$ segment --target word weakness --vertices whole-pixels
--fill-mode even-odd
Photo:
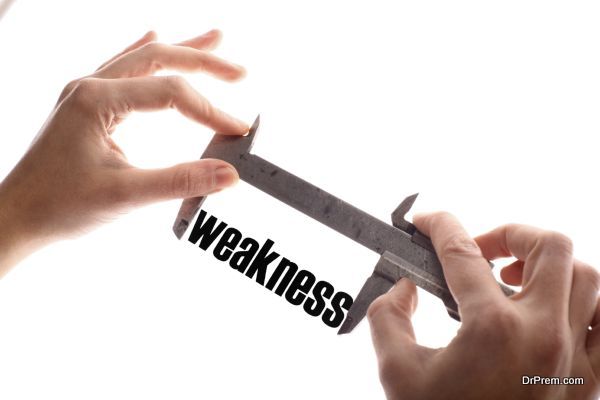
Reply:
[[[212,251],[214,257],[223,262],[228,262],[229,266],[271,291],[280,296],[284,296],[289,303],[296,306],[302,305],[305,312],[314,317],[321,316],[321,320],[328,326],[334,328],[339,326],[342,322],[353,301],[352,297],[346,293],[341,291],[336,292],[331,284],[325,281],[317,281],[315,275],[306,270],[300,269],[295,263],[284,257],[280,259],[280,254],[271,250],[274,244],[272,240],[268,239],[261,245],[254,239],[248,237],[243,238],[241,232],[212,216],[208,216],[203,209],[200,213],[192,230],[188,240],[206,251],[214,244]],[[278,263],[274,262],[279,259]]]

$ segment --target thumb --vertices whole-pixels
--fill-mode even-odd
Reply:
[[[417,295],[416,286],[409,279],[401,279],[389,292],[377,298],[371,305],[368,310],[367,314],[371,327],[371,331],[374,344],[377,353],[385,353],[388,347],[396,347],[400,341],[409,345],[415,343],[415,336],[411,320],[412,315],[416,309],[417,303]]]
[[[393,387],[402,386],[422,373],[422,362],[433,353],[432,349],[417,345],[411,319],[417,305],[417,292],[414,283],[407,279],[402,279],[387,293],[377,298],[370,306],[367,313],[371,328],[372,339],[378,361],[381,381],[387,393]]]
[[[236,183],[239,179],[238,173],[232,165],[224,161],[215,159],[204,159],[197,161],[179,164],[165,169],[134,169],[129,178],[131,190],[130,196],[135,202],[146,203],[172,199],[203,196],[217,192]]]

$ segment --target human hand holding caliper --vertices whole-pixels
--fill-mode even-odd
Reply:
[[[522,225],[506,225],[474,239],[470,238],[456,219],[445,213],[414,216],[414,225],[431,238],[444,270],[447,283],[459,306],[462,323],[457,335],[446,348],[433,349],[417,345],[410,318],[418,304],[415,285],[403,278],[393,289],[373,302],[368,312],[374,346],[379,362],[380,378],[388,398],[408,400],[415,399],[595,399],[599,393],[597,375],[600,371],[600,304],[598,300],[600,277],[593,268],[573,258],[572,245],[568,238],[560,234]],[[522,291],[508,298],[499,289],[486,260],[513,256],[518,260],[501,270],[502,279],[509,284],[522,286]],[[583,378],[584,384],[548,384],[522,385],[525,376]]]
[[[186,71],[204,71],[222,80],[233,81],[244,76],[244,69],[209,53],[219,42],[221,32],[211,31],[203,35],[174,45],[158,43],[152,31],[105,63],[91,75],[73,81],[66,86],[49,118],[25,155],[0,186],[0,223],[3,228],[0,238],[0,276],[29,253],[50,242],[75,235],[105,221],[111,220],[127,209],[155,201],[208,194],[237,182],[237,172],[228,163],[218,160],[200,160],[160,170],[144,170],[132,167],[111,136],[118,123],[133,111],[148,111],[174,107],[184,115],[223,134],[241,135],[247,132],[249,126],[214,107],[179,76],[151,76],[162,68]]]

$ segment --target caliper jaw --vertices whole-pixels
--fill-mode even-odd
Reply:
[[[249,131],[245,136],[223,135],[216,134],[207,147],[201,157],[202,159],[211,158],[215,158],[230,162],[237,157],[242,157],[251,150],[260,124],[260,116],[257,116]],[[205,201],[206,196],[200,196],[198,197],[188,198],[183,201],[172,229],[178,239],[181,239],[184,234]]]
[[[372,274],[366,281],[355,300],[337,334],[343,334],[351,332],[365,316],[369,306],[376,298],[386,293],[402,278],[407,278],[423,289],[439,298],[443,301],[449,315],[456,320],[460,321],[457,305],[445,281],[410,263],[398,255],[385,251],[381,256]],[[412,242],[430,251],[435,252],[430,239],[424,235],[410,222],[406,221],[405,217],[417,198],[418,193],[405,198],[392,214],[392,220],[393,226],[411,235]]]

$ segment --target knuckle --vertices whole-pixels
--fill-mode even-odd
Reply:
[[[74,105],[85,107],[83,108],[93,105],[97,101],[98,91],[98,80],[93,78],[83,78],[78,81],[69,94],[69,98]]]
[[[186,80],[180,76],[176,75],[171,75],[159,78],[162,80],[163,90],[162,94],[164,98],[165,104],[168,108],[177,108],[177,105],[185,95],[188,85]]]
[[[479,257],[481,256],[481,250],[472,238],[462,235],[455,235],[441,244],[440,255],[444,261],[450,258]]]
[[[65,85],[59,97],[59,101],[63,99],[71,93],[78,84],[80,80],[81,79],[74,79]]]
[[[497,228],[499,230],[506,232],[517,231],[527,227],[527,225],[516,223],[510,222],[512,223],[507,223]]]
[[[170,75],[172,76],[168,76],[164,77],[166,84],[173,93],[177,93],[182,91],[186,89],[188,85],[186,80],[182,77],[178,75]]]
[[[202,104],[202,113],[204,117],[205,123],[210,123],[216,119],[217,117],[217,112],[216,110],[208,100],[204,99],[203,100],[201,104]]]
[[[574,275],[586,282],[590,282],[596,289],[600,289],[600,275],[596,269],[588,264],[581,262],[579,262],[574,265]]]
[[[162,43],[153,41],[154,42],[151,42],[147,43],[140,48],[140,52],[148,54],[152,56],[163,51],[166,45]]]
[[[412,314],[410,304],[407,303],[394,298],[388,294],[380,296],[376,299],[372,303],[367,310],[367,316],[370,321],[378,318],[378,315],[391,315],[397,318],[410,319]]]
[[[174,172],[171,179],[170,188],[170,192],[173,197],[188,197],[207,194],[211,192],[215,186],[215,178],[213,173],[206,171],[196,170],[187,166],[180,166],[175,168]]]
[[[192,185],[193,178],[190,170],[186,168],[176,168],[172,178],[171,185],[171,192],[174,197],[186,197],[191,193]]]
[[[387,307],[387,299],[385,295],[382,295],[375,299],[368,308],[367,311],[367,318],[372,321],[374,319]]]
[[[178,103],[182,101],[188,96],[186,94],[189,90],[189,85],[187,81],[182,77],[177,75],[163,77],[166,88],[166,92],[168,92],[164,94],[167,95],[169,99],[169,104],[167,105],[171,108],[176,108]]]
[[[482,338],[494,341],[494,343],[507,343],[516,337],[520,337],[522,332],[523,327],[517,312],[511,308],[503,305],[490,305],[486,310],[483,316],[475,318],[471,324],[471,329]]]
[[[489,327],[493,330],[495,336],[507,339],[513,337],[520,336],[523,327],[517,313],[513,310],[507,307],[495,307],[490,314],[490,319],[493,323],[493,326]]]
[[[446,211],[435,211],[429,214],[432,218],[438,219],[442,219],[452,217],[452,214]]]
[[[153,73],[161,69],[162,69],[162,63],[160,62],[161,57],[165,51],[166,45],[162,43],[156,42],[150,42],[145,45],[141,48],[139,53],[144,64],[149,73]]]
[[[447,220],[451,218],[453,218],[452,214],[446,211],[435,211],[428,214],[427,215],[427,219],[431,221],[433,223],[438,223],[441,221]]]
[[[562,254],[569,254],[569,255],[573,253],[573,244],[570,238],[563,234],[558,232],[552,231],[548,231],[543,233],[540,239],[540,243],[543,247],[552,249],[552,251]]]
[[[548,369],[548,373],[551,373],[561,366],[570,350],[570,339],[567,330],[553,323],[544,323],[544,334],[535,336],[531,348],[532,353],[531,358],[539,365],[545,365]]]
[[[79,80],[77,84],[74,89],[75,92],[82,92],[87,94],[94,90],[97,86],[97,79],[88,77]]]

